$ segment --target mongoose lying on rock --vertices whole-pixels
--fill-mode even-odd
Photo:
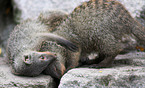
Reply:
[[[78,66],[79,60],[86,61],[87,55],[93,52],[98,53],[98,57],[92,62],[96,64],[91,64],[91,67],[110,67],[114,59],[119,53],[119,52],[123,50],[122,43],[122,37],[132,34],[137,38],[140,43],[145,44],[145,31],[143,26],[133,18],[131,16],[129,12],[125,9],[123,5],[116,1],[110,0],[91,0],[86,2],[74,9],[73,13],[63,16],[65,17],[58,21],[54,21],[53,17],[48,17],[48,21],[42,21],[44,17],[40,17],[38,21],[33,21],[29,20],[17,26],[12,33],[9,40],[8,45],[8,56],[12,63],[13,74],[32,76],[38,75],[43,72],[59,79],[66,71],[70,69]]]

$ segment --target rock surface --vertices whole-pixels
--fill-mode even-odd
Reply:
[[[131,14],[133,17],[140,17],[140,12],[143,11],[143,7],[145,6],[145,0],[118,0],[116,1],[120,1],[126,8]]]
[[[15,23],[13,19],[13,12],[12,14],[13,10],[11,2],[11,0],[0,0],[0,47],[2,50],[2,54],[0,54],[0,56],[5,56],[5,49],[7,42],[8,37],[10,32],[11,32],[15,25]]]
[[[10,71],[10,67],[7,65],[5,60],[3,59],[5,58],[0,58],[0,88],[55,88],[55,84],[53,80],[50,76],[46,75],[41,75],[37,77],[27,77],[17,76],[13,75]]]
[[[63,10],[70,13],[74,8],[80,4],[82,3],[80,2],[88,1],[90,0],[13,0],[13,3],[14,9],[16,13],[14,13],[15,15],[15,20],[18,22],[20,22],[29,18],[36,18],[40,13],[41,12],[51,10]]]
[[[119,1],[125,6],[127,10],[131,13],[132,17],[136,18],[145,28],[145,0],[116,0]]]
[[[58,9],[56,10],[63,10],[69,13],[72,12],[73,9],[80,4],[85,1],[90,1],[88,0],[40,0],[42,1],[38,0],[13,0],[14,12],[16,19],[17,22],[20,22],[29,18],[34,18],[38,16],[40,12],[44,12],[43,11]],[[129,0],[118,0],[116,1],[120,1],[129,11],[132,15],[134,17],[140,17],[140,12],[143,11],[143,6],[145,6],[145,0],[133,0],[135,1]]]
[[[59,88],[145,88],[145,53],[141,52],[135,53],[137,52],[132,52],[134,53],[131,53],[123,55],[118,55],[116,58],[115,63],[114,61],[114,66],[111,68],[92,69],[90,68],[76,68],[68,71],[62,78],[60,82]]]

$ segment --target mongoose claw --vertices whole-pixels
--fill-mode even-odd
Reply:
[[[83,65],[88,63],[89,59],[88,57],[83,57],[81,58],[80,58],[79,62],[79,66],[83,66]]]
[[[60,36],[50,33],[38,33],[37,36],[40,35],[38,36],[43,36],[43,38],[47,38],[44,40],[53,41],[62,46],[63,46],[68,49],[74,52],[77,51],[78,51],[78,47],[70,41]]]

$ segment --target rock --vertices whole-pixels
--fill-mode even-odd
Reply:
[[[69,71],[68,72],[68,73],[63,76],[61,80],[60,84],[58,88],[145,88],[145,76],[143,71],[145,71],[145,68],[137,67],[136,68],[132,67],[119,67],[121,68],[113,69],[95,69],[79,68],[73,69]]]
[[[11,0],[0,0],[0,47],[2,50],[2,54],[0,54],[0,56],[5,56],[5,49],[7,42],[8,37],[10,32],[11,32],[15,25],[13,18],[13,12],[12,14],[13,10],[11,3]]]
[[[58,10],[63,10],[69,13],[72,12],[73,9],[80,4],[85,1],[90,1],[88,0],[40,0],[42,1],[38,0],[32,0],[34,1],[28,0],[13,0],[14,12],[15,16],[15,20],[18,22],[20,22],[29,18],[36,18],[39,14],[39,13],[44,11],[57,9]],[[129,0],[118,0],[116,1],[120,1],[129,11],[133,17],[140,17],[140,12],[143,11],[143,6],[145,5],[145,1],[143,0],[133,0],[135,1]]]
[[[37,18],[37,17],[40,13],[40,12],[57,9],[58,10],[63,10],[70,13],[72,10],[82,2],[86,1],[90,1],[88,0],[13,0],[14,11],[15,13],[14,12],[15,16],[15,20],[18,22],[20,22],[29,18]]]
[[[145,6],[145,0],[132,0],[134,1],[130,0],[118,0],[116,1],[120,1],[126,8],[131,14],[133,17],[140,17],[140,12],[143,11],[143,7]]]
[[[116,0],[119,1],[125,6],[127,10],[131,13],[132,17],[136,18],[145,28],[145,0]]]
[[[144,4],[143,11],[141,11],[140,17],[136,17],[139,22],[145,27],[145,6]]]
[[[60,84],[58,88],[145,88],[145,52],[133,52],[123,55],[118,55],[116,58],[115,63],[114,61],[114,65],[112,68],[90,69],[92,68],[76,68],[68,71],[61,79]]]
[[[31,88],[55,88],[55,84],[52,78],[48,75],[41,75],[37,77],[25,77],[13,75],[10,71],[10,67],[5,63],[4,58],[0,58],[0,88],[17,88],[15,87],[20,88],[25,88],[23,87],[28,88],[28,87]]]

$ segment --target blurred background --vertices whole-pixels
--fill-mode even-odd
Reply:
[[[88,0],[0,0],[0,57],[5,57],[6,55],[6,50],[7,40],[11,31],[13,30],[16,25],[20,23],[29,18],[32,19],[36,19],[40,13],[45,11],[52,10],[61,10],[65,11],[69,13],[71,13],[75,7],[79,5],[83,2],[86,1],[90,1]],[[145,26],[145,0],[117,0],[119,1],[128,9],[132,16],[138,20],[141,24]]]

